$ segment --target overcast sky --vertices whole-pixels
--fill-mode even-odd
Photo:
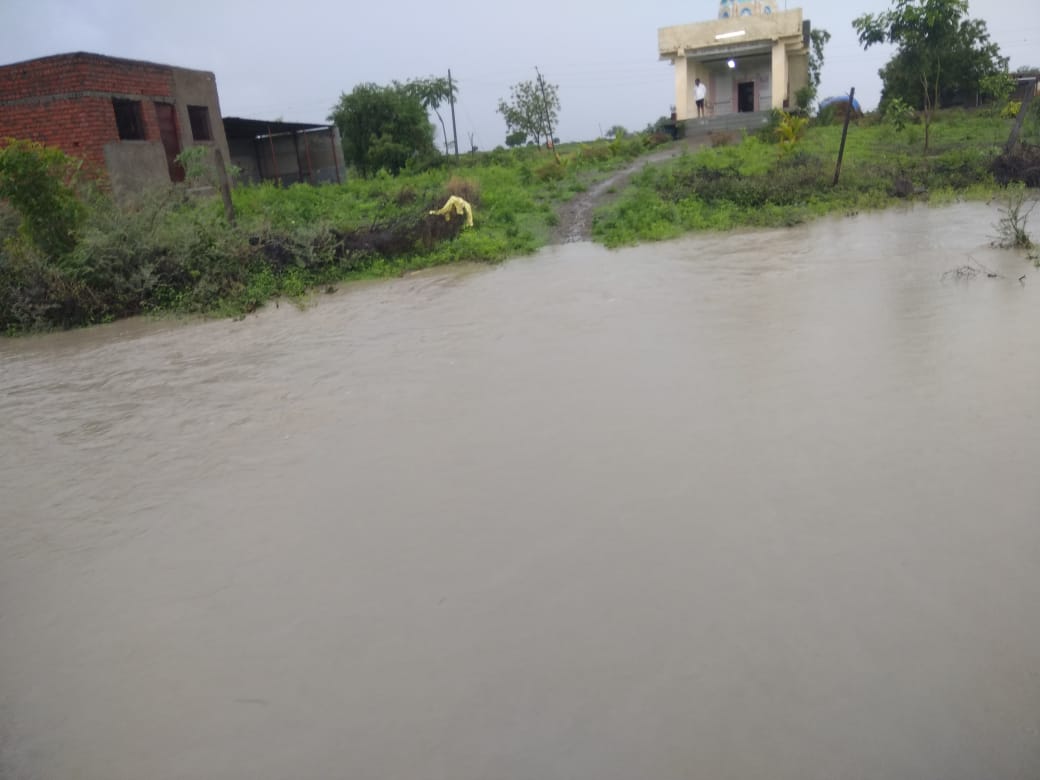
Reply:
[[[638,130],[667,113],[674,100],[672,67],[657,58],[657,28],[717,18],[716,0],[660,0],[619,4],[589,1],[448,3],[407,0],[178,0],[0,0],[0,64],[64,52],[85,51],[214,71],[224,116],[323,122],[341,93],[362,82],[384,83],[451,71],[461,88],[456,114],[461,149],[467,149],[470,132],[479,148],[488,149],[504,143],[505,125],[495,109],[499,98],[508,96],[510,84],[535,77],[535,66],[560,89],[562,108],[558,135],[565,141],[593,139],[614,123]],[[850,21],[861,13],[886,9],[889,0],[858,0],[854,3],[806,0],[788,7],[802,7],[805,17],[833,34],[825,53],[821,98],[853,87],[865,108],[875,107],[880,95],[879,69],[892,53],[886,46],[864,52],[858,47]],[[1013,67],[1040,64],[1040,19],[1035,0],[973,0],[970,15],[983,18]]]

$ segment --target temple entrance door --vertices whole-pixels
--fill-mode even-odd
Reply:
[[[755,86],[755,82],[742,82],[738,84],[738,112],[751,112],[755,111],[755,98],[754,94]]]

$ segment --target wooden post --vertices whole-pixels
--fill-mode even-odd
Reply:
[[[270,128],[268,125],[268,131],[267,135],[271,154],[273,171],[275,180],[280,187],[282,185],[281,178],[278,167],[277,162],[272,133]]]
[[[294,146],[294,150],[297,168],[297,181],[302,183],[303,179],[302,165],[300,157],[299,140],[299,135],[297,130],[293,130],[292,135]]]
[[[306,158],[308,163],[308,180],[312,185],[315,184],[315,179],[309,141],[310,135],[304,135],[304,146],[306,154]]]
[[[1033,87],[1025,96],[1020,106],[1018,114],[1011,133],[1004,149],[1004,154],[1010,154],[1013,150],[1018,141],[1019,136],[1023,123],[1036,90],[1036,85],[1034,80]]]
[[[847,133],[851,117],[853,106],[855,88],[853,86],[850,90],[846,113],[835,172],[832,186],[837,186],[839,179],[842,162],[845,148]]]
[[[221,150],[215,147],[214,151],[218,180],[225,210],[225,215],[229,224],[234,226],[235,222],[235,216],[231,193],[230,181]]]
[[[338,185],[342,183],[338,161],[335,137],[334,126],[329,126],[328,131],[332,156],[333,165],[336,175],[336,181]],[[346,162],[344,159],[345,165],[346,167]]]

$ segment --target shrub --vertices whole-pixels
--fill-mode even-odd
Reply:
[[[550,181],[558,181],[562,179],[566,172],[565,164],[559,163],[554,159],[550,159],[540,165],[536,166],[533,170],[534,177],[539,181],[545,182]]]
[[[623,143],[623,136],[618,136],[608,144],[603,143],[591,144],[582,144],[579,150],[578,154],[580,161],[604,161],[616,155],[613,147],[616,142],[616,148],[619,153]]]
[[[709,132],[710,143],[712,147],[720,147],[729,146],[735,144],[737,140],[737,136],[734,132],[720,131]]]
[[[915,109],[900,98],[894,98],[886,102],[883,114],[884,122],[893,126],[897,130],[901,130],[907,125],[916,121],[917,117],[917,113]]]
[[[1017,117],[1021,109],[1021,101],[1010,100],[1000,112],[1000,117],[1004,119],[1012,119]]]
[[[759,140],[765,143],[773,143],[776,139],[776,132],[785,114],[782,110],[773,108],[770,112],[769,118],[765,125],[754,134]]]
[[[456,175],[452,175],[444,185],[444,189],[448,196],[457,196],[465,200],[475,207],[480,204],[480,187],[479,182]]]
[[[1001,208],[1001,217],[996,226],[999,235],[994,239],[993,244],[1001,248],[1031,249],[1035,246],[1028,231],[1028,220],[1037,203],[1033,200],[1026,208],[1024,189],[1020,186],[1009,189],[1006,206]]]
[[[55,147],[48,147],[34,141],[7,139],[0,148],[0,198],[6,199],[21,217],[19,232],[46,256],[57,259],[67,254],[75,245],[77,232],[84,214],[84,208],[74,188],[76,177],[82,164]]]
[[[659,131],[654,131],[643,136],[643,145],[647,148],[652,148],[669,142],[673,140],[670,134]]]
[[[4,201],[0,199],[0,247],[7,241],[14,238],[17,234],[21,219],[16,211],[8,204]]]
[[[808,128],[809,121],[806,117],[798,116],[785,112],[780,112],[779,121],[774,131],[780,145],[781,154],[788,154],[804,136]]]

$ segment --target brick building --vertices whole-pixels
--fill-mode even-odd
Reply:
[[[0,66],[0,136],[34,140],[62,148],[67,154],[83,159],[89,168],[105,171],[116,190],[132,191],[154,183],[182,180],[183,172],[173,159],[186,147],[200,145],[220,150],[226,162],[230,159],[222,122],[215,78],[213,73],[80,52],[58,55]]]

